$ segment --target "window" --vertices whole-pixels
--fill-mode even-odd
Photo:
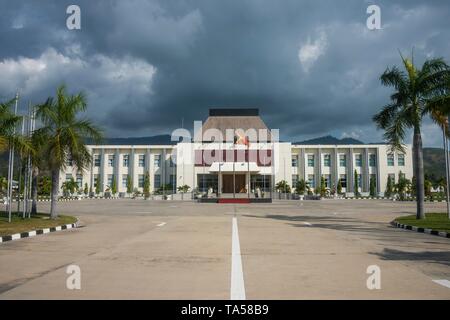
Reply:
[[[70,167],[73,166],[73,160],[71,156],[69,156],[66,161],[66,166]]]
[[[114,167],[115,157],[115,155],[109,155],[108,158],[108,166],[110,167]]]
[[[123,167],[129,167],[129,156],[128,154],[124,154],[123,157]]]
[[[172,156],[170,156],[169,161],[169,165],[170,167],[174,167],[175,166],[174,157]]]
[[[325,180],[325,187],[327,188],[331,188],[331,175],[325,174],[327,175],[323,175],[323,177]]]
[[[405,166],[405,155],[403,154],[398,154],[398,166]]]
[[[145,155],[139,155],[138,162],[138,166],[141,167],[145,167]]]
[[[355,166],[358,167],[362,167],[362,155],[360,154],[356,154],[355,157]]]
[[[266,192],[270,192],[270,183],[271,177],[266,175],[252,175],[251,178],[251,190],[255,190],[258,188],[260,188],[260,190]]]
[[[390,178],[392,183],[395,183],[395,174],[388,174],[388,178]]]
[[[161,186],[161,175],[157,174],[155,175],[154,176],[154,189],[159,189]]]
[[[127,188],[128,175],[124,174],[123,176],[122,174],[122,186],[123,188]]]
[[[377,180],[376,176],[377,178],[376,174],[370,174],[370,178],[369,183],[373,183],[371,182],[373,181],[375,187],[375,191],[377,187]]]
[[[314,159],[315,161],[314,156],[315,155],[308,155],[308,167],[313,167],[315,166]]]
[[[298,167],[298,158],[297,156],[293,156],[292,159],[291,163],[292,167]]]
[[[360,191],[362,188],[362,175],[360,174],[358,174],[358,187]]]
[[[346,167],[346,156],[345,154],[341,154],[339,157],[339,163],[341,167]]]
[[[83,186],[83,178],[82,174],[77,174],[76,177],[76,182],[78,186],[78,187],[80,190]]]
[[[161,157],[161,155],[157,154],[159,155],[155,155],[154,158],[154,166],[156,167],[160,167]]]
[[[100,175],[98,174],[94,174],[94,188],[98,187],[97,186],[97,181],[100,185]]]
[[[138,186],[139,188],[143,188],[144,186],[144,176],[145,175],[142,174],[138,175]]]
[[[172,187],[173,190],[176,190],[176,176],[175,174],[171,174],[169,179],[169,183]]]
[[[331,155],[329,154],[325,154],[324,157],[324,167],[331,167]]]
[[[372,167],[376,167],[376,155],[374,154],[370,154],[369,157],[369,166]]]
[[[100,155],[99,154],[95,154],[94,157],[94,166],[96,167],[100,167],[101,161]]]
[[[197,180],[198,190],[201,192],[207,192],[209,188],[211,188],[215,191],[217,190],[218,184],[218,175],[208,174],[198,174],[197,176]]]
[[[114,175],[110,174],[108,174],[107,179],[107,185],[110,189],[111,188]]]
[[[299,180],[299,176],[297,175],[292,175],[292,187],[295,188],[296,188],[296,186]]]
[[[387,157],[387,165],[390,166],[394,166],[394,154],[388,154]]]
[[[401,179],[405,179],[406,177],[406,175],[404,173],[400,172],[399,175],[399,181]]]
[[[311,188],[315,188],[315,179],[314,174],[310,174],[309,176],[308,174],[308,186]]]
[[[72,175],[73,174],[66,174],[65,181],[71,181],[72,177],[73,179]]]
[[[345,174],[341,174],[340,177],[340,181],[342,188],[347,188],[347,175]]]

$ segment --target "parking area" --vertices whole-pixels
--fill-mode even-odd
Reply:
[[[388,223],[397,216],[415,213],[415,204],[376,200],[278,201],[271,204],[201,204],[192,202],[129,200],[86,200],[58,203],[60,213],[76,215],[83,224],[81,228],[0,244],[0,299],[58,298],[173,299],[228,299],[241,293],[249,299],[450,299],[450,288],[432,280],[450,280],[450,239],[393,228]],[[78,265],[81,271],[81,290],[67,290],[67,265]],[[381,289],[369,290],[367,286],[367,268],[374,265],[380,268]],[[445,203],[426,203],[427,212],[445,211]],[[39,211],[48,211],[49,203],[39,203]]]

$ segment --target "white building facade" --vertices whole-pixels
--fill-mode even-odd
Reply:
[[[250,129],[262,130],[267,128],[260,117],[257,109],[212,109],[202,128],[203,132],[202,138],[174,144],[158,145],[88,145],[93,159],[90,169],[80,172],[69,163],[60,176],[60,184],[71,179],[75,180],[82,190],[85,186],[93,193],[97,189],[101,195],[111,189],[113,178],[116,185],[117,193],[122,196],[127,195],[127,184],[131,183],[132,190],[143,192],[145,175],[148,174],[150,185],[150,193],[157,193],[173,194],[179,192],[178,187],[186,185],[199,194],[206,194],[217,197],[254,196],[256,188],[267,195],[275,192],[275,185],[281,181],[286,181],[292,188],[293,193],[297,181],[304,180],[312,190],[320,186],[323,177],[328,190],[336,190],[339,181],[343,192],[350,196],[355,193],[355,171],[358,179],[358,194],[369,195],[371,178],[375,181],[377,195],[383,196],[389,175],[394,183],[398,181],[401,175],[411,180],[413,175],[411,145],[405,146],[405,152],[391,152],[389,145],[379,144],[321,145],[295,144],[270,139],[262,141],[258,136],[241,144],[234,140],[204,138],[204,133],[212,128],[225,135],[226,130],[246,132]]]

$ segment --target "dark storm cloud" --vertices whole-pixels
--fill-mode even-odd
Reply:
[[[426,57],[443,56],[450,61],[449,23],[450,9],[447,1],[319,1],[216,1],[206,0],[110,1],[29,1],[1,2],[5,19],[0,20],[0,39],[4,47],[0,53],[0,70],[8,75],[8,81],[0,80],[1,96],[8,95],[17,86],[21,87],[28,99],[35,101],[53,93],[55,86],[62,80],[74,90],[84,90],[88,93],[91,116],[105,127],[109,135],[136,136],[169,132],[180,125],[182,117],[186,126],[196,120],[205,118],[210,106],[255,106],[260,108],[265,121],[273,128],[281,128],[282,138],[295,140],[331,133],[339,136],[348,135],[367,141],[381,141],[381,132],[377,132],[370,118],[387,101],[389,90],[380,86],[378,78],[387,66],[399,63],[398,49],[408,55],[414,46],[416,61],[422,62]],[[74,3],[80,5],[82,12],[82,31],[68,31],[65,27],[65,7]],[[382,31],[369,31],[366,27],[366,7],[374,2],[382,9]],[[427,126],[425,141],[429,144],[439,144],[439,137],[433,126]]]

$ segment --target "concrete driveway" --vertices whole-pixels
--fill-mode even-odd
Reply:
[[[181,202],[132,200],[84,200],[57,204],[61,213],[77,215],[85,227],[0,244],[0,299],[76,299],[80,298],[95,299],[227,299],[241,295],[249,299],[450,299],[450,288],[432,280],[450,280],[450,239],[393,228],[388,223],[396,216],[414,213],[415,203],[362,200],[280,201],[271,204],[225,205]],[[66,286],[68,265],[78,265],[81,270],[81,290],[68,290]],[[379,266],[381,273],[381,289],[369,290],[366,283],[368,277],[367,268],[372,265]],[[425,208],[429,212],[445,211],[445,203],[428,203]],[[39,203],[39,211],[48,211],[49,203]]]

